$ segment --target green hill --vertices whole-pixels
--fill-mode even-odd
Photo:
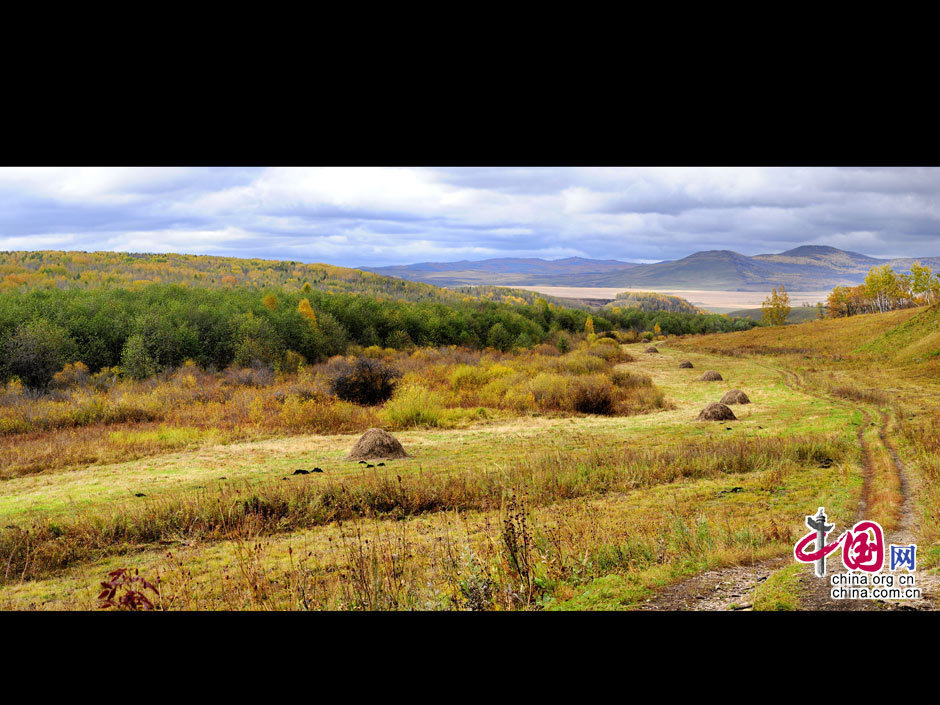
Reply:
[[[218,288],[247,287],[259,289],[277,288],[287,292],[297,292],[305,288],[330,293],[363,293],[411,301],[434,300],[452,301],[462,298],[459,294],[428,284],[320,263],[177,254],[153,254],[109,252],[21,251],[0,253],[0,293],[15,291],[25,292],[40,289],[78,289],[119,288],[136,289],[153,283],[174,284],[197,288]]]

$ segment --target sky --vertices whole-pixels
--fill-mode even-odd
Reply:
[[[649,262],[680,258],[701,250],[728,249],[748,255],[777,252],[801,245],[828,245],[879,257],[940,256],[940,168],[584,168],[580,167],[342,168],[202,168],[148,167],[40,168],[0,167],[0,250],[104,250],[138,252],[173,252],[320,262],[353,267],[509,257],[580,257]]]

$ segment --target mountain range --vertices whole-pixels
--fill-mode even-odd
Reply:
[[[801,246],[781,253],[748,256],[729,250],[713,250],[697,252],[681,259],[648,264],[611,260],[595,260],[576,257],[554,260],[531,258],[507,258],[445,263],[423,263],[391,267],[361,268],[375,273],[444,286],[483,284],[507,286],[526,285],[585,287],[618,287],[637,289],[696,289],[742,291],[759,291],[783,284],[792,291],[811,291],[861,283],[872,267],[889,263],[896,271],[907,271],[916,260],[940,271],[940,257],[882,259],[826,246]]]

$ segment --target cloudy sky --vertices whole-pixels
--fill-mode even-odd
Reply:
[[[784,250],[803,244],[824,244],[882,257],[940,256],[940,169],[926,168],[249,168],[0,168],[0,250],[46,249],[192,253],[326,262],[350,267],[519,256],[554,258],[573,256],[638,261],[673,260],[704,249],[729,249],[750,255]]]

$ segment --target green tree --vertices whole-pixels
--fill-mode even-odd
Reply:
[[[490,329],[487,336],[487,345],[502,351],[508,350],[513,345],[513,339],[510,333],[502,323],[495,323]]]
[[[388,347],[398,350],[411,350],[416,346],[407,331],[401,330],[395,330],[388,335],[386,343]]]
[[[137,379],[143,379],[152,375],[158,371],[158,365],[149,352],[144,336],[138,333],[128,337],[123,348],[121,358],[121,370],[124,375]]]
[[[19,325],[4,347],[6,375],[17,376],[27,387],[35,389],[44,389],[52,382],[54,374],[59,371],[74,353],[74,343],[66,330],[42,318],[31,322]]]

